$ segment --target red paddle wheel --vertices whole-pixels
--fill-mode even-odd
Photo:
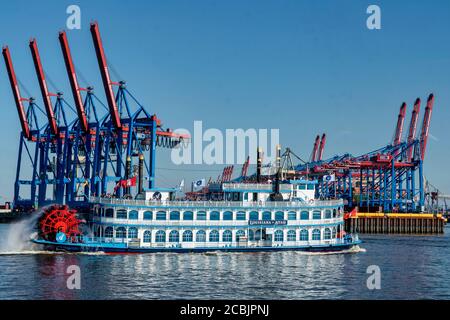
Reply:
[[[38,223],[39,227],[39,234],[41,238],[50,241],[55,241],[57,233],[61,232],[66,235],[67,239],[74,240],[81,234],[79,227],[81,222],[78,218],[76,214],[76,210],[71,210],[65,205],[53,205],[45,210],[43,214]]]

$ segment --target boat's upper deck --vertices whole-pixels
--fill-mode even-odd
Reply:
[[[302,201],[298,200],[294,201],[279,201],[275,202],[267,201],[249,201],[245,202],[241,201],[167,201],[143,200],[107,198],[92,197],[90,201],[92,204],[113,205],[124,206],[164,208],[262,208],[280,208],[278,209],[287,208],[291,209],[294,208],[306,208],[313,209],[311,208],[342,207],[343,205],[343,200],[322,200],[312,199],[308,201]]]

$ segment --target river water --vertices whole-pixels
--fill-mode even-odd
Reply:
[[[450,227],[443,236],[408,236],[360,235],[364,242],[358,252],[335,254],[301,253],[297,252],[253,253],[167,254],[110,255],[100,254],[58,254],[39,251],[26,245],[10,245],[17,236],[11,235],[18,225],[0,225],[0,299],[450,299],[450,260],[449,239]],[[369,290],[367,286],[367,268],[372,265],[380,267],[381,289]],[[67,284],[70,275],[66,270],[73,265],[79,266],[81,275],[80,289],[68,289]]]

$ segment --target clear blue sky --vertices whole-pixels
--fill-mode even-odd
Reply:
[[[329,135],[324,157],[349,152],[356,155],[385,145],[391,140],[399,107],[403,101],[408,103],[407,127],[414,99],[420,96],[424,102],[431,91],[436,97],[425,166],[425,173],[429,180],[444,191],[450,194],[450,173],[448,168],[450,156],[449,124],[450,86],[450,1],[267,1],[263,0],[217,1],[210,0],[178,1],[72,1],[8,1],[3,3],[0,15],[0,42],[10,46],[18,77],[42,105],[28,47],[29,37],[37,37],[45,70],[71,103],[69,87],[57,38],[58,31],[66,26],[66,6],[77,3],[82,9],[82,29],[68,32],[76,66],[96,89],[99,96],[104,98],[89,29],[89,22],[94,19],[99,21],[107,56],[130,89],[149,110],[158,114],[169,128],[192,127],[193,120],[203,120],[206,127],[224,128],[280,128],[281,143],[305,158],[309,156],[315,135],[324,132]],[[2,137],[0,165],[0,195],[8,199],[12,196],[17,153],[17,142],[20,128],[4,65],[0,65],[0,133]],[[372,32],[366,28],[366,8],[371,4],[380,5],[382,12],[382,30]],[[181,175],[179,171],[159,171],[162,183],[176,183]],[[168,154],[163,152],[158,158],[158,166],[167,167]],[[205,174],[197,172],[191,178]]]

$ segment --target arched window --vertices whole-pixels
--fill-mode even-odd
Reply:
[[[287,240],[290,241],[296,241],[296,231],[294,230],[289,230],[287,234]]]
[[[170,212],[170,220],[175,221],[181,220],[180,219],[180,212],[178,211],[174,211]]]
[[[143,215],[143,219],[146,220],[152,220],[153,218],[153,212],[151,211],[145,211]]]
[[[179,232],[176,230],[172,230],[169,234],[169,242],[179,242]]]
[[[308,241],[309,239],[309,235],[308,230],[304,229],[303,228],[300,232],[300,241]]]
[[[320,220],[321,218],[321,211],[319,210],[314,210],[313,213],[313,219],[316,220]]]
[[[126,233],[127,235],[126,229],[123,227],[118,227],[116,230],[116,238],[122,239],[126,238]]]
[[[123,209],[119,209],[121,210],[117,210],[116,214],[116,218],[119,219],[127,219],[127,211]]]
[[[275,213],[275,220],[284,220],[284,213],[285,212],[279,211]]]
[[[105,212],[105,217],[109,218],[113,218],[114,216],[114,209],[110,208],[107,208]]]
[[[297,220],[297,213],[293,211],[289,212],[288,213],[288,220]]]
[[[258,220],[259,218],[259,213],[255,211],[251,211],[253,212],[250,212],[250,215],[249,220]]]
[[[321,233],[319,229],[314,229],[312,232],[312,240],[321,240]]]
[[[234,220],[233,219],[233,212],[229,211],[227,211],[223,213],[223,220],[228,221]]]
[[[324,233],[324,239],[326,240],[330,240],[331,238],[331,232],[330,228],[325,228]]]
[[[254,241],[254,231],[250,229],[248,232],[248,238],[250,241]]]
[[[196,242],[206,242],[206,232],[203,230],[199,230],[196,234]]]
[[[222,235],[222,241],[225,242],[232,242],[232,232],[229,230],[225,230]]]
[[[206,220],[206,212],[202,211],[198,211],[200,212],[197,212],[197,220]]]
[[[275,230],[274,237],[274,241],[280,242],[284,241],[284,237],[283,232],[282,230],[277,230],[276,232]]]
[[[236,233],[236,241],[238,242],[241,237],[245,237],[245,231],[243,230],[238,230]]]
[[[138,232],[137,228],[133,227],[132,227],[128,229],[128,238],[133,239],[139,238],[138,237]]]
[[[128,215],[128,219],[133,220],[138,220],[138,211],[134,210],[130,211]]]
[[[193,240],[193,234],[191,230],[187,230],[183,232],[183,236],[182,238],[183,242],[192,242]]]
[[[301,220],[309,220],[309,212],[307,211],[302,211],[301,214]]]
[[[254,240],[257,241],[261,240],[262,238],[261,230],[259,229],[258,228],[255,232]]]
[[[159,243],[163,243],[166,242],[166,232],[163,230],[158,230],[156,233],[155,238],[155,242]]]
[[[183,220],[188,220],[192,221],[193,219],[193,212],[191,211],[185,211],[183,214]]]
[[[328,209],[326,210],[325,211],[325,219],[331,219],[332,217],[332,211]]]
[[[236,216],[236,220],[246,220],[246,213],[244,212],[238,212]]]
[[[104,232],[106,238],[113,238],[113,228],[111,227],[107,227]]]
[[[271,220],[272,218],[272,213],[270,211],[267,211],[263,212],[262,216],[262,220]]]
[[[209,234],[209,241],[212,242],[218,242],[219,240],[219,232],[216,230],[212,230]]]
[[[212,211],[211,213],[210,211],[210,220],[216,221],[220,220],[220,213],[216,211]]]
[[[165,220],[167,219],[166,214],[166,212],[164,211],[158,211],[156,214],[156,220]]]
[[[150,243],[151,241],[151,231],[147,230],[144,233],[143,238],[143,242],[146,243]]]
[[[336,227],[333,227],[332,230],[332,239],[335,239],[337,235]]]

